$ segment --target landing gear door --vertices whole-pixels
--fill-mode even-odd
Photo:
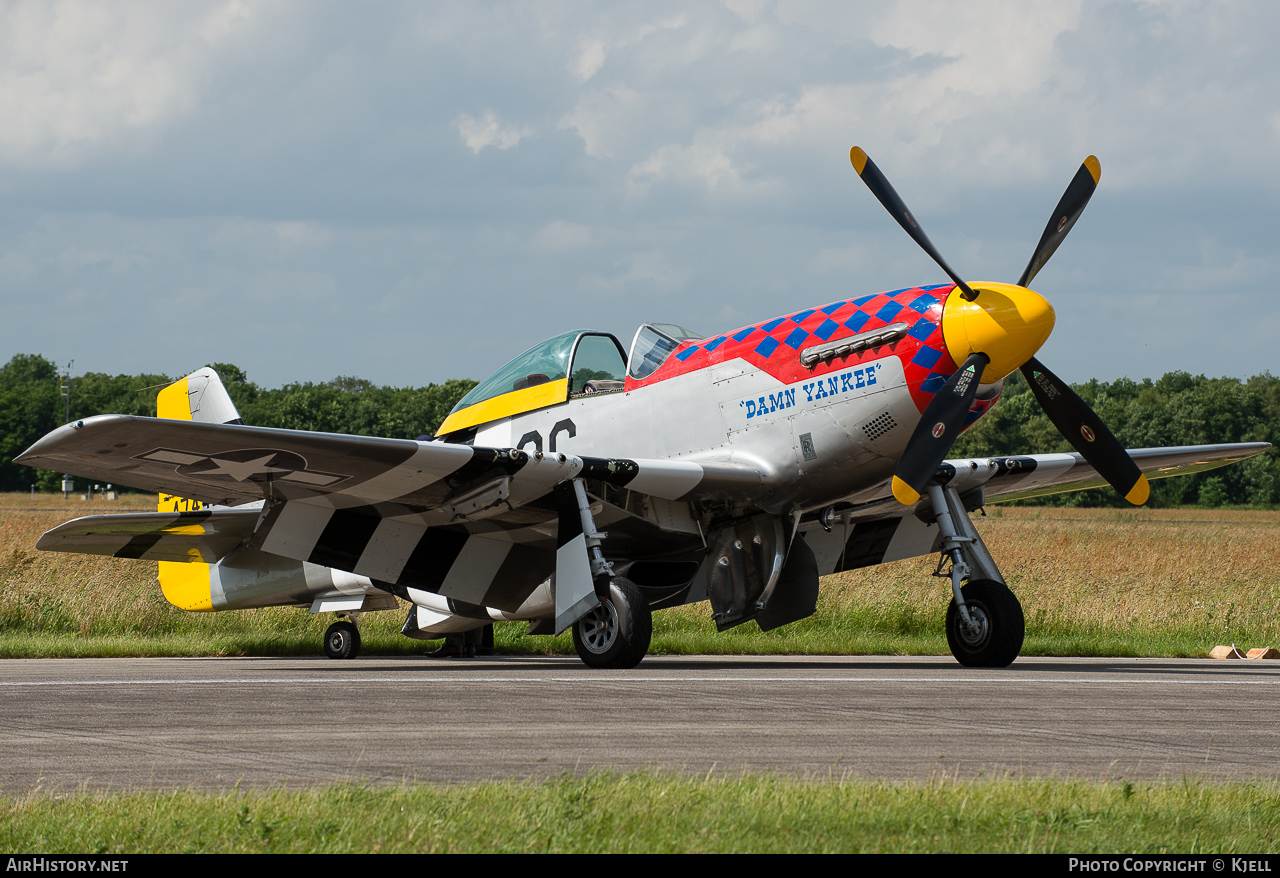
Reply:
[[[714,532],[708,536],[707,589],[718,630],[723,631],[755,617],[765,609],[782,572],[786,546],[782,519],[774,516],[762,515]]]

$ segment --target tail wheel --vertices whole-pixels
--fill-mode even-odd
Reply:
[[[351,621],[342,620],[332,624],[327,630],[324,637],[324,647],[327,656],[332,659],[355,659],[360,652],[361,640],[358,628]]]
[[[628,669],[637,666],[646,654],[651,640],[652,620],[648,602],[637,586],[629,580],[619,577],[611,580],[609,599],[584,615],[573,625],[573,637],[576,651],[584,663],[593,668]]]
[[[1018,657],[1025,636],[1025,621],[1020,603],[1007,586],[993,580],[972,580],[962,588],[965,604],[972,622],[967,626],[954,599],[948,609],[946,619],[946,633],[951,652],[958,662],[967,667],[1007,667]]]

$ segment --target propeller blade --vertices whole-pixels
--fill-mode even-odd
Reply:
[[[1041,406],[1052,422],[1089,464],[1128,501],[1134,505],[1142,505],[1148,498],[1150,489],[1148,480],[1115,437],[1083,400],[1065,383],[1033,357],[1022,366],[1021,370]]]
[[[1017,282],[1018,286],[1026,287],[1049,260],[1071,229],[1087,205],[1100,180],[1100,162],[1091,154],[1084,161],[1056,207],[1028,264]]]
[[[918,501],[921,493],[927,487],[958,436],[965,417],[970,409],[984,370],[990,359],[984,354],[974,353],[969,356],[964,363],[948,380],[928,405],[907,444],[892,481],[892,491],[901,504],[910,505]]]
[[[971,301],[978,295],[948,265],[921,228],[896,192],[875,164],[860,147],[854,146],[850,152],[851,163],[866,185],[904,230],[935,262],[961,290],[964,298]]]

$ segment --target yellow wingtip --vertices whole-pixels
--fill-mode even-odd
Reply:
[[[850,151],[850,160],[856,172],[861,176],[868,159],[867,153],[857,146],[853,146]]]
[[[1141,506],[1148,500],[1150,492],[1150,487],[1149,482],[1145,475],[1140,475],[1138,480],[1130,491],[1125,495],[1125,499],[1132,504],[1136,506]]]
[[[903,505],[914,505],[920,498],[920,494],[904,481],[895,475],[892,480],[892,491],[896,499]]]
[[[1090,154],[1085,160],[1083,164],[1089,171],[1096,185],[1100,180],[1100,174],[1101,172],[1099,160],[1094,156]]]

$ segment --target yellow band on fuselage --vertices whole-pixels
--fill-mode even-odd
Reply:
[[[449,415],[437,431],[437,435],[442,435],[564,402],[568,400],[568,379],[565,378],[506,393],[475,404]]]

